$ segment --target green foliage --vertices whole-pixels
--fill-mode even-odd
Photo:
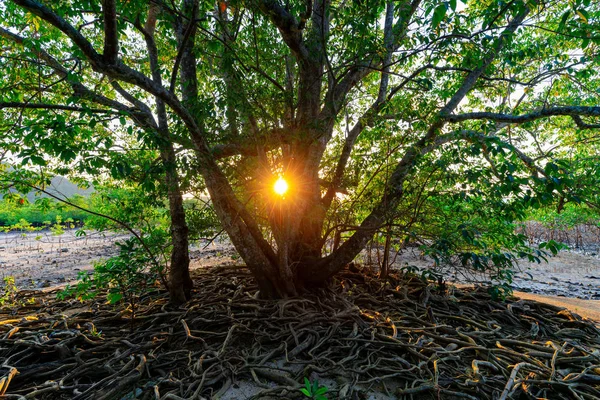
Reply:
[[[529,210],[528,219],[539,222],[545,227],[549,229],[566,230],[571,229],[579,225],[585,225],[600,226],[600,213],[595,209],[586,205],[573,203],[568,203],[559,211],[554,207],[546,207]]]
[[[19,291],[15,283],[15,280],[13,276],[7,276],[2,279],[4,284],[2,288],[0,288],[0,306],[2,307],[9,306],[13,306],[17,305],[17,295]]]
[[[125,187],[121,185],[107,185],[98,187],[95,193],[90,198],[90,209],[102,215],[90,215],[86,218],[85,225],[88,229],[121,231],[125,229],[118,221],[125,224],[142,229],[150,229],[156,225],[164,227],[167,223],[167,211],[162,197],[157,195],[151,196],[139,185],[131,184]],[[109,216],[115,220],[110,220],[104,217],[104,215]]]
[[[207,238],[213,236],[222,230],[221,224],[213,208],[207,203],[206,203],[192,199],[186,201],[184,204],[186,212],[186,222],[188,226],[190,235],[190,239],[195,240],[202,238]]]
[[[509,283],[502,283],[500,284],[494,285],[488,288],[488,292],[494,301],[502,300],[502,301],[511,296],[513,292],[513,290]]]
[[[328,392],[328,388],[324,386],[319,386],[319,382],[316,380],[311,383],[309,379],[305,377],[304,380],[304,388],[301,388],[300,391],[303,394],[308,398],[316,400],[327,400],[327,397],[324,395]]]
[[[128,302],[135,314],[135,306],[138,298],[148,292],[156,289],[157,284],[164,274],[164,264],[159,264],[148,254],[146,248],[142,247],[136,238],[131,238],[121,243],[117,243],[119,254],[106,260],[94,264],[94,271],[92,276],[82,271],[79,275],[80,280],[74,287],[68,286],[58,294],[59,298],[75,297],[81,301],[91,299],[97,296],[99,292],[106,292],[106,299],[111,305],[123,301]],[[151,234],[143,238],[149,248],[156,249],[164,246],[165,240],[165,232],[155,231]]]
[[[38,228],[44,228],[49,226],[48,221],[56,221],[56,223],[64,227],[68,227],[82,224],[90,216],[87,213],[74,207],[65,205],[49,198],[38,198],[34,203],[30,203],[25,199],[19,195],[14,195],[10,196],[5,196],[0,202],[0,227],[5,230],[29,230],[33,227]],[[81,198],[71,199],[85,207],[88,200]],[[27,227],[23,226],[23,221],[27,222]]]

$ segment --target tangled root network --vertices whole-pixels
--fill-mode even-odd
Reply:
[[[138,299],[133,320],[130,307],[109,305],[104,298],[84,303],[75,300],[57,301],[54,293],[21,292],[20,306],[2,309],[0,321],[0,399],[229,399],[308,398],[300,391],[305,379],[327,388],[327,399],[600,399],[600,330],[596,324],[561,308],[524,300],[493,301],[485,291],[449,289],[442,292],[434,284],[394,273],[385,281],[369,275],[344,271],[328,285],[302,297],[276,301],[257,299],[257,288],[251,276],[242,268],[220,268],[197,271],[193,300],[179,308],[170,307],[167,294],[158,291]]]

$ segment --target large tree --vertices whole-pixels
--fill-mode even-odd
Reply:
[[[83,171],[91,168],[93,150],[115,151],[115,139],[97,132],[120,130],[137,140],[151,142],[162,160],[170,207],[174,245],[170,277],[172,299],[182,302],[189,294],[187,232],[181,198],[182,176],[200,175],[224,229],[257,281],[263,297],[285,297],[326,280],[352,261],[381,227],[391,225],[407,196],[407,186],[450,150],[457,162],[447,171],[455,175],[463,166],[482,158],[499,182],[507,183],[506,198],[538,196],[532,188],[543,184],[544,193],[570,198],[578,196],[566,183],[564,168],[546,168],[557,154],[547,144],[561,148],[562,140],[590,141],[600,115],[597,83],[600,6],[589,0],[558,1],[532,0],[459,2],[455,0],[343,1],[320,0],[142,1],[119,2],[11,0],[1,5],[2,87],[0,107],[4,109],[6,143],[27,162],[47,163],[32,151],[44,151]],[[386,167],[378,170],[385,178],[358,221],[332,226],[331,215],[353,196],[337,195],[352,192],[350,175],[361,176],[360,161],[364,153],[385,154]],[[289,191],[277,196],[271,188],[279,176],[289,181]],[[122,124],[110,123],[111,117],[121,119]],[[335,237],[335,246],[324,246]]]

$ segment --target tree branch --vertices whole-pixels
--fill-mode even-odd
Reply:
[[[34,0],[11,0],[16,4],[55,26],[64,33],[81,49],[85,56],[89,59],[93,66],[97,67],[103,63],[103,59],[96,51],[88,40],[76,29],[62,18],[56,14],[48,7]]]
[[[516,115],[500,113],[486,112],[475,112],[460,114],[447,115],[442,118],[451,123],[456,123],[471,120],[484,120],[515,124],[520,124],[537,120],[543,118],[554,116],[570,116],[579,128],[595,128],[600,127],[600,124],[587,124],[582,121],[581,116],[600,117],[600,107],[596,106],[559,106],[555,107],[545,108],[525,114]]]
[[[382,64],[382,68],[380,84],[378,96],[376,102],[379,103],[384,101],[386,96],[388,87],[390,66],[393,50],[393,27],[394,5],[394,1],[388,0],[386,7],[386,12],[384,28],[384,44],[386,51]]]
[[[283,40],[292,51],[298,60],[306,60],[309,56],[309,52],[303,42],[302,35],[302,30],[298,21],[285,8],[281,6],[277,0],[261,0],[259,3],[259,8],[274,24],[279,30]]]
[[[20,36],[0,27],[0,35],[6,39],[33,52],[38,57],[43,60],[62,78],[70,85],[75,95],[81,97],[97,104],[105,106],[112,109],[128,113],[128,114],[135,113],[135,110],[117,101],[96,93],[86,87],[78,81],[71,78],[69,69],[67,69],[54,58],[44,51],[31,45],[31,42]]]
[[[329,208],[344,175],[346,167],[354,146],[358,137],[366,127],[371,126],[375,120],[377,115],[392,98],[397,93],[423,71],[429,67],[429,65],[425,65],[416,70],[402,82],[393,88],[387,97],[382,101],[378,101],[372,104],[370,108],[360,117],[356,123],[348,133],[341,153],[337,163],[335,172],[329,188],[322,200],[325,207]]]
[[[16,4],[40,17],[56,27],[68,36],[86,56],[94,69],[105,74],[110,77],[124,81],[137,86],[149,93],[162,99],[182,120],[188,129],[200,158],[205,160],[211,156],[203,125],[199,124],[196,116],[179,101],[175,95],[140,72],[135,70],[119,61],[114,65],[110,65],[104,62],[103,58],[96,52],[90,42],[84,37],[71,25],[47,7],[33,0],[11,0]],[[191,57],[188,62],[184,62],[182,66],[186,68],[186,85],[182,85],[185,93],[197,93],[197,86],[195,74],[195,57]],[[192,52],[193,41],[190,46],[185,47]],[[194,0],[186,0],[187,3]]]
[[[0,110],[5,108],[26,109],[36,109],[59,110],[70,111],[89,112],[94,113],[115,114],[119,114],[119,112],[114,110],[107,109],[89,108],[77,106],[72,106],[59,104],[39,103],[11,102],[0,102]]]
[[[103,56],[105,61],[109,64],[116,64],[118,57],[118,41],[117,18],[116,7],[115,0],[102,0],[103,8],[102,6],[104,21],[104,47]]]
[[[381,201],[375,206],[370,214],[364,219],[359,228],[352,236],[335,251],[315,264],[315,268],[311,268],[306,271],[302,271],[304,279],[308,281],[324,279],[336,273],[355,257],[382,224],[389,220],[389,214],[395,210],[404,193],[404,183],[422,155],[436,147],[436,138],[440,130],[446,122],[445,117],[453,111],[467,94],[475,85],[478,79],[492,62],[505,44],[508,37],[512,36],[530,11],[528,6],[521,13],[513,18],[506,28],[497,39],[494,47],[482,61],[481,66],[467,75],[459,88],[437,115],[426,134],[422,137],[408,149],[394,170],[389,180]]]
[[[177,54],[171,75],[169,91],[173,93],[175,89],[177,76],[183,55],[184,55],[184,51],[187,47],[188,42],[195,31],[195,21],[190,21],[187,26],[178,46],[178,50]],[[158,11],[158,6],[152,9]],[[193,15],[196,15],[196,10],[194,10]],[[157,17],[154,15],[152,16],[155,18]],[[151,16],[149,15],[149,21]],[[194,3],[194,8],[196,5]]]
[[[335,118],[341,107],[347,94],[363,79],[372,72],[376,70],[381,70],[380,67],[384,61],[380,58],[374,56],[357,62],[339,82],[331,86],[326,95],[327,102],[328,106],[323,109],[319,118],[322,119]],[[404,38],[411,20],[422,0],[413,0],[403,16],[398,21],[394,27],[392,39],[392,52],[396,49]]]

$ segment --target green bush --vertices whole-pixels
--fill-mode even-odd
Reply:
[[[165,263],[157,263],[136,238],[130,238],[122,242],[115,243],[119,248],[118,255],[96,263],[92,275],[82,271],[79,276],[79,282],[74,286],[69,285],[58,294],[58,298],[63,299],[70,297],[75,297],[81,301],[95,298],[99,291],[107,291],[106,298],[109,303],[113,304],[123,301],[130,305],[133,319],[135,315],[135,308],[139,297],[156,288],[157,282],[165,276]],[[151,234],[143,238],[149,248],[154,249],[163,246],[166,241],[166,231],[155,231]]]
[[[21,230],[24,220],[33,227],[42,228],[47,227],[56,221],[64,221],[63,225],[67,227],[74,227],[83,224],[90,215],[86,212],[49,198],[38,198],[34,203],[30,203],[27,199],[17,194],[11,194],[4,197],[0,202],[0,228],[7,230]],[[79,196],[71,201],[85,208],[89,200]]]

